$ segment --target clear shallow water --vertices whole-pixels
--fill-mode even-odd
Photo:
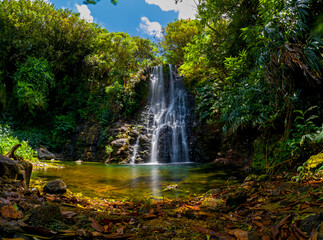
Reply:
[[[182,164],[163,164],[155,165],[151,164],[143,165],[107,165],[100,163],[86,163],[78,164],[74,162],[56,162],[65,168],[48,168],[37,170],[33,170],[32,179],[40,178],[46,181],[57,179],[62,179],[71,191],[77,193],[81,193],[86,196],[110,199],[130,199],[136,197],[154,197],[181,198],[189,196],[191,194],[196,194],[203,193],[211,189],[224,185],[231,176],[239,177],[237,172],[222,169],[210,164],[196,164],[192,163]],[[165,191],[165,187],[177,184],[178,188]],[[237,183],[239,180],[230,180],[230,183]]]

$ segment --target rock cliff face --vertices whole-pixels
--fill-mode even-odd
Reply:
[[[193,98],[185,89],[183,82],[183,78],[177,75],[175,66],[170,65],[154,67],[151,73],[149,82],[150,88],[149,98],[146,105],[140,110],[138,115],[128,122],[122,121],[121,120],[107,127],[103,127],[100,123],[90,121],[79,126],[77,135],[74,140],[66,144],[64,151],[67,157],[74,160],[80,159],[84,161],[97,161],[111,163],[133,163],[156,162],[162,163],[177,162],[199,161],[201,159],[197,149],[193,134],[196,123],[192,107],[194,104]]]

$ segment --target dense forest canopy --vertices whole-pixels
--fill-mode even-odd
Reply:
[[[106,124],[122,117],[126,118],[138,108],[145,92],[141,83],[145,79],[143,74],[151,65],[156,65],[158,48],[149,40],[134,36],[130,37],[127,33],[111,33],[96,24],[88,23],[80,18],[78,14],[66,9],[57,9],[52,5],[39,0],[33,1],[28,0],[16,1],[5,0],[0,2],[0,96],[0,110],[3,115],[2,119],[7,123],[11,120],[19,127],[31,127],[40,126],[51,130],[55,141],[62,137],[66,139],[75,129],[77,122],[93,118]],[[50,135],[43,138],[51,139]]]
[[[244,130],[255,131],[257,136],[262,135],[264,140],[276,135],[280,136],[276,141],[279,146],[271,149],[269,156],[262,154],[260,159],[254,158],[254,167],[267,167],[306,156],[312,151],[320,149],[316,144],[322,141],[322,36],[322,0],[276,1],[272,0],[248,1],[244,0],[232,1],[218,1],[200,0],[198,6],[197,20],[181,20],[168,24],[165,28],[165,38],[162,43],[166,58],[169,62],[180,65],[180,71],[184,76],[187,84],[196,95],[197,112],[201,121],[211,125],[221,124],[225,134],[238,134]],[[270,159],[268,163],[263,162],[265,158]],[[255,156],[257,156],[257,148],[255,144]]]

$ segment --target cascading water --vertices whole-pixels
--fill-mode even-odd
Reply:
[[[169,79],[164,79],[163,66],[157,66],[153,68],[150,77],[150,100],[147,121],[148,129],[151,133],[151,152],[150,163],[167,162],[175,163],[178,162],[189,162],[189,158],[186,129],[186,117],[188,112],[187,103],[187,96],[183,85],[183,81],[181,77],[175,77],[176,69],[173,65],[169,64]],[[148,120],[152,117],[151,121]]]
[[[132,164],[134,164],[136,159],[139,145],[140,135],[139,135],[136,140],[135,145],[133,147],[133,151],[130,162]]]

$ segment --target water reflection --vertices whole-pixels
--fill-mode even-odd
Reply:
[[[163,197],[171,198],[186,197],[188,193],[203,193],[210,189],[224,184],[232,175],[237,176],[238,173],[230,172],[215,168],[211,165],[195,164],[149,165],[119,165],[111,166],[95,163],[85,163],[78,165],[72,162],[59,162],[65,167],[56,169],[52,168],[37,170],[33,171],[32,179],[41,178],[46,181],[61,178],[72,192],[80,192],[91,197],[114,198],[131,198],[135,195],[140,196]],[[178,184],[178,188],[166,187]]]

